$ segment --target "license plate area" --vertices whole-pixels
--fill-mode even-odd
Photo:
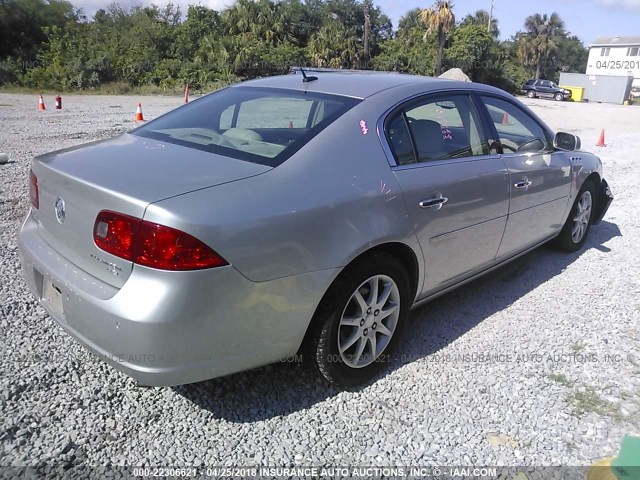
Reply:
[[[48,306],[52,313],[57,315],[63,317],[64,313],[63,306],[63,298],[61,290],[50,281],[44,277],[43,282],[43,289],[42,300],[45,305]]]

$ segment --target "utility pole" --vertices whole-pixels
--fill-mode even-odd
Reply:
[[[371,29],[370,20],[370,7],[367,1],[364,6],[364,60],[365,62],[364,69],[369,69],[369,61],[370,51],[369,47],[370,27]]]
[[[494,0],[491,0],[491,4],[489,16],[488,25],[488,32],[491,33],[492,19],[494,4]]]

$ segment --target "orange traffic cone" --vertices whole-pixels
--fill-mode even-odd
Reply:
[[[189,101],[189,91],[190,87],[188,82],[186,85],[184,97],[184,103],[188,103]]]
[[[138,102],[138,104],[136,114],[136,119],[134,119],[138,122],[140,122],[144,121],[141,104],[141,102]]]
[[[42,96],[41,94],[39,98],[38,109],[41,110],[46,110],[46,105],[45,107],[44,101]]]
[[[509,116],[507,112],[505,112],[502,119],[502,125],[509,125]]]
[[[596,142],[596,146],[603,147],[605,147],[606,146],[605,141],[605,131],[606,130],[602,129],[597,143]]]

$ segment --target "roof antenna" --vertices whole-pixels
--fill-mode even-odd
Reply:
[[[303,68],[300,67],[299,69],[303,76],[303,83],[308,83],[319,79],[315,76],[307,76],[307,75],[303,69]]]

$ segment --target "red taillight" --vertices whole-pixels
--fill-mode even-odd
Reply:
[[[141,221],[140,219],[119,213],[108,211],[101,211],[97,217],[94,226],[94,241],[99,248],[112,254],[130,261],[134,261],[134,240],[139,229]]]
[[[31,169],[30,173],[29,190],[30,202],[33,208],[39,209],[39,198],[38,179]]]
[[[141,265],[159,269],[177,271],[204,269],[228,265],[228,263],[207,245],[189,234],[173,228],[153,223],[112,211],[102,211],[97,216],[94,227],[94,241],[99,248],[114,255]]]

